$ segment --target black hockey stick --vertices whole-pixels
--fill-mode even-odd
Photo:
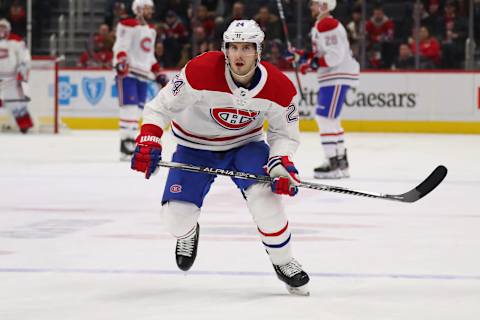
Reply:
[[[410,203],[421,199],[437,187],[443,180],[447,173],[447,167],[440,165],[422,182],[415,188],[405,193],[396,195],[353,190],[342,187],[321,184],[306,182],[301,182],[298,187],[323,191],[347,194],[357,196],[397,201]],[[160,161],[159,166],[199,173],[203,173],[215,175],[220,175],[244,179],[254,180],[260,182],[270,183],[274,180],[268,176],[258,175],[245,172],[240,172],[216,168],[205,167],[193,165],[174,162]]]
[[[11,102],[9,103],[16,102],[30,102],[31,100],[31,98],[27,96],[26,96],[22,99],[6,99],[1,101],[8,103]]]
[[[284,14],[283,6],[281,0],[277,0],[277,5],[279,13],[280,18],[282,23],[283,30],[288,49],[291,53],[292,47],[291,43],[289,39],[289,35],[288,28]],[[295,75],[300,95],[302,100],[305,101],[305,96],[303,90],[298,72],[298,67],[297,63],[294,58],[292,64],[293,66]]]

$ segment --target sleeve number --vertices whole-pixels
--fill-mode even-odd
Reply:
[[[326,36],[326,46],[338,45],[337,44],[338,42],[337,37],[336,35],[328,35],[330,36]]]
[[[297,112],[297,108],[295,104],[292,103],[292,104],[287,107],[287,112],[286,119],[287,117],[287,122],[290,123],[297,121],[298,121],[299,117]]]

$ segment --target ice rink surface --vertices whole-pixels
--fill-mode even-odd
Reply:
[[[59,135],[0,135],[0,320],[70,320],[211,319],[234,320],[238,319],[407,320],[479,320],[480,313],[480,135],[347,134],[352,178],[347,180],[324,180],[323,183],[376,192],[401,193],[413,188],[439,164],[444,164],[450,170],[446,180],[428,196],[413,204],[407,204],[303,189],[295,198],[284,199],[291,225],[294,254],[311,276],[310,297],[291,296],[275,275],[240,194],[228,178],[218,178],[206,200],[200,220],[201,230],[198,257],[191,271],[185,274],[177,269],[174,259],[174,240],[163,230],[159,212],[166,169],[148,181],[118,160],[118,140],[116,132],[86,131]],[[304,133],[295,161],[304,179],[311,179],[313,169],[322,159],[318,134]],[[168,159],[174,147],[169,137],[165,139],[164,159]]]

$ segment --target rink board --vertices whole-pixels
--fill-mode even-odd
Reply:
[[[361,74],[360,87],[349,91],[342,115],[343,123],[347,131],[396,132],[433,132],[456,133],[480,133],[480,73],[454,72],[410,72],[366,72]],[[62,120],[70,127],[76,129],[118,129],[118,96],[113,72],[108,70],[63,69],[59,80],[60,92],[59,102]],[[304,132],[317,130],[314,120],[318,86],[315,72],[300,76],[305,97],[302,101],[297,95],[301,118],[301,128]],[[149,87],[149,98],[153,97],[158,90],[153,82]],[[167,72],[169,78],[173,77],[177,71],[173,70]],[[285,73],[295,82],[293,72]]]

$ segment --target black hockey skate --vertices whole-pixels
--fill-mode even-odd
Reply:
[[[328,158],[326,162],[318,167],[314,168],[314,178],[319,179],[337,179],[342,178],[342,174],[340,169],[339,166],[339,160],[336,156],[334,157]]]
[[[134,152],[135,148],[135,140],[130,138],[125,138],[127,139],[122,139],[120,143],[120,160],[123,161],[130,161]]]
[[[287,289],[291,294],[298,295],[308,296],[310,294],[308,288],[309,277],[306,272],[302,270],[301,265],[293,258],[289,263],[282,265],[277,265],[273,264],[273,266],[278,278],[286,284]]]
[[[188,271],[192,266],[195,260],[197,252],[199,237],[199,224],[197,223],[195,230],[185,237],[177,240],[176,248],[175,252],[176,256],[176,261],[177,265],[180,269],[184,271]]]
[[[349,164],[348,162],[347,153],[345,149],[345,153],[343,156],[339,156],[338,158],[338,162],[339,168],[343,178],[348,178],[350,177],[349,170]]]

